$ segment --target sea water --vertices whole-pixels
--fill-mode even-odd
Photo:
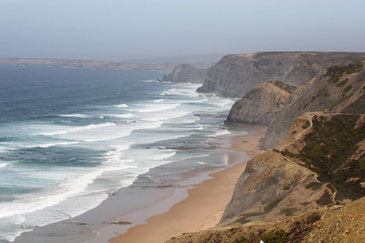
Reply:
[[[158,177],[169,175],[169,170],[150,170],[165,164],[172,171],[182,173],[193,169],[225,165],[227,161],[225,153],[214,150],[208,140],[230,133],[223,126],[224,116],[232,105],[233,100],[196,93],[197,84],[172,83],[155,81],[164,75],[158,71],[131,71],[92,69],[72,69],[49,67],[33,67],[10,65],[0,65],[0,242],[12,241],[23,232],[79,215],[97,206],[113,192],[130,185],[134,182],[151,186],[160,186],[158,181],[153,180],[154,174]]]

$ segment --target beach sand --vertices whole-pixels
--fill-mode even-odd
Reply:
[[[109,240],[112,243],[160,243],[186,232],[190,232],[197,231],[213,227],[217,224],[226,206],[231,199],[234,187],[237,180],[244,170],[247,160],[211,175],[212,179],[209,179],[199,184],[193,186],[193,188],[188,190],[188,198],[176,204],[166,213],[154,216],[147,219],[148,224],[138,225],[131,228],[124,234]],[[265,134],[265,128],[260,126],[250,126],[243,129],[249,132],[247,135],[235,137],[230,149],[234,150],[247,152],[251,158],[264,151],[258,149],[260,138]]]

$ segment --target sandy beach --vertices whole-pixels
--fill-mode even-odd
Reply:
[[[212,178],[194,186],[188,190],[188,198],[176,204],[166,213],[154,216],[147,219],[148,224],[138,225],[131,228],[124,234],[114,238],[110,239],[110,243],[141,243],[145,242],[152,243],[160,243],[186,232],[196,231],[209,228],[214,226],[218,223],[226,205],[230,201],[235,184],[237,180],[244,170],[247,161],[241,161],[241,162],[221,171],[211,174]],[[258,147],[260,139],[265,134],[265,128],[260,126],[244,127],[249,134],[235,137],[231,147],[228,149],[247,152],[251,158],[262,152]],[[229,162],[234,160],[229,158]]]

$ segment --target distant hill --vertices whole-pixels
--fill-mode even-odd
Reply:
[[[202,83],[205,79],[207,73],[207,69],[199,69],[189,64],[179,64],[167,75],[164,77],[163,81],[184,82],[198,83]]]
[[[106,61],[92,60],[75,60],[53,59],[39,59],[17,58],[0,58],[0,64],[11,64],[33,66],[44,66],[63,67],[86,68],[101,68],[123,70],[159,70],[168,71],[173,69],[177,65],[170,63],[139,63],[117,62]]]

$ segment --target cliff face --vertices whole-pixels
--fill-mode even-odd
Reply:
[[[230,243],[243,242],[297,242],[327,241],[334,242],[361,242],[365,240],[365,224],[363,211],[365,206],[365,115],[327,114],[320,112],[314,113],[305,113],[293,122],[287,134],[275,147],[249,161],[245,170],[237,182],[232,198],[225,210],[218,227],[195,233],[190,233],[171,239],[168,243],[191,242],[226,242]],[[356,198],[354,202],[348,201]]]
[[[175,67],[172,72],[171,72],[166,76],[164,77],[163,81],[182,82],[201,83],[203,82],[205,78],[207,73],[207,69],[198,69],[189,64],[180,64]]]
[[[355,114],[365,113],[365,61],[351,64],[338,66],[332,66],[327,69],[323,69],[311,80],[297,90],[291,102],[286,105],[282,110],[278,112],[271,122],[262,143],[262,148],[272,148],[285,135],[294,119],[304,112],[313,111],[323,111],[329,113],[343,112]]]
[[[348,199],[352,200],[365,196],[365,115],[325,114],[321,113],[305,113],[293,122],[285,138],[281,140],[273,150],[269,150],[265,153],[254,158],[248,162],[246,169],[236,184],[232,199],[226,208],[221,220],[221,224],[228,224],[236,222],[243,223],[250,221],[265,220],[271,220],[291,215],[296,215],[325,206],[338,204]]]
[[[298,56],[301,54],[295,53],[255,53],[257,54],[239,55],[229,55],[224,57],[215,65],[208,70],[207,78],[205,80],[203,86],[198,89],[199,92],[214,92],[224,96],[233,97],[242,97],[252,89],[265,82],[275,80],[283,81],[292,70],[297,62]]]
[[[227,206],[221,219],[220,224],[224,225],[234,223],[245,223],[250,221],[267,220],[271,220],[284,217],[288,215],[299,214],[318,206],[316,202],[327,190],[327,185],[319,183],[318,188],[312,189],[305,186],[317,183],[316,174],[308,169],[290,161],[276,152],[268,151],[267,152],[254,158],[248,162],[246,169],[239,179],[234,190],[232,198],[230,202]]]
[[[364,241],[365,233],[362,229],[365,225],[361,214],[365,204],[365,54],[337,53],[290,53],[290,58],[296,59],[295,63],[282,80],[286,84],[290,83],[300,86],[289,95],[266,83],[254,89],[234,105],[227,120],[238,122],[264,122],[271,119],[261,147],[269,148],[265,153],[251,159],[236,185],[231,199],[222,216],[219,227],[206,231],[181,236],[168,242],[260,242],[306,242],[317,241],[350,242]],[[226,68],[241,70],[243,62],[232,59],[243,59],[249,63],[254,59],[260,59],[260,55],[227,57]],[[204,83],[203,88],[209,88],[221,94],[230,93],[230,85],[236,85],[242,81],[241,85],[245,86],[247,80],[244,73],[241,80],[232,83],[225,87],[229,91],[224,91],[220,83],[215,81]],[[274,56],[279,54],[275,53],[262,56]],[[268,74],[261,69],[258,73]],[[244,72],[252,73],[254,68]],[[230,75],[239,77],[238,73]],[[349,203],[352,199],[357,201]]]
[[[285,84],[279,81],[269,81],[271,82],[266,82],[255,88],[249,92],[241,99],[235,103],[231,109],[228,117],[226,122],[243,123],[247,123],[264,125],[268,125],[276,114],[278,112],[288,103],[291,101],[293,93],[296,89],[295,87]]]
[[[200,92],[213,92],[224,96],[241,98],[247,93],[254,88],[265,82],[274,80],[278,80],[290,85],[299,87],[316,76],[319,70],[330,66],[346,64],[353,62],[357,62],[365,58],[365,54],[349,53],[328,53],[306,52],[265,52],[245,55],[228,55],[224,57],[216,64],[208,70],[207,76],[202,87],[197,90]]]

